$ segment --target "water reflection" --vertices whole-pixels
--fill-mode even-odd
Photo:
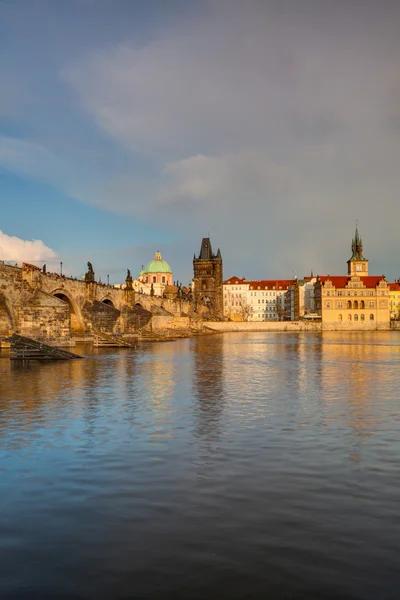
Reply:
[[[224,405],[224,336],[219,335],[207,337],[201,337],[193,339],[193,394],[195,402],[196,430],[197,434],[205,437],[209,440],[218,439],[220,432],[221,418]]]
[[[398,485],[400,424],[398,395],[399,335],[375,334],[238,334],[201,337],[170,344],[147,344],[135,350],[100,350],[80,362],[19,365],[0,355],[0,552],[2,556],[1,598],[114,598],[244,598],[397,598],[400,526],[398,515],[400,489]]]

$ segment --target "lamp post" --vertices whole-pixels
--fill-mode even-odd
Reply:
[[[62,271],[63,263],[61,260],[60,265],[60,274],[62,277]]]

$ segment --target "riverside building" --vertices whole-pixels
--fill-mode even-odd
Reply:
[[[252,280],[248,281],[244,278],[239,278],[235,276],[227,280],[223,284],[224,316],[234,321],[278,321],[284,319],[286,307],[285,303],[287,291],[293,280]]]
[[[341,276],[318,276],[314,286],[314,296],[316,313],[321,317],[323,329],[350,329],[354,330],[377,329],[390,329],[390,321],[389,285],[384,276],[370,276],[368,272],[368,261],[363,255],[363,245],[356,226],[355,236],[352,242],[352,255],[348,262],[348,274]]]

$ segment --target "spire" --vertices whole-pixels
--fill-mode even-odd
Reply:
[[[363,257],[363,247],[362,240],[359,234],[358,227],[358,223],[356,222],[355,236],[354,237],[352,241],[351,249],[352,251],[352,255],[351,260],[365,260]]]
[[[213,258],[212,249],[211,245],[210,238],[203,238],[200,252],[199,259],[204,260],[210,260]]]

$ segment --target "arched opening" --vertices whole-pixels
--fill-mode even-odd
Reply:
[[[356,309],[358,309],[358,302],[356,299],[353,304],[353,308]]]
[[[374,315],[372,314],[370,314],[370,321],[374,321]]]
[[[162,276],[162,282],[164,285],[166,281],[165,280],[165,276]]]
[[[156,283],[156,276],[153,276],[153,283]]]
[[[361,314],[360,319],[361,321],[365,321],[365,315],[363,314]]]
[[[363,309],[365,309],[365,304],[364,300],[361,300],[360,304],[360,308]]]
[[[348,314],[348,320],[351,321],[352,321],[352,315],[350,314]]]
[[[354,317],[354,321],[358,321],[358,314],[355,314]]]
[[[115,307],[113,303],[110,299],[106,298],[102,300],[102,304],[103,303],[107,305],[113,307],[111,308],[115,308]]]
[[[12,318],[11,313],[7,305],[5,298],[0,294],[0,336],[7,336],[11,334],[13,329]]]
[[[352,303],[349,299],[347,302],[347,308],[350,309],[352,308]]]
[[[342,314],[339,314],[338,316],[338,320],[341,321],[342,321]]]
[[[77,334],[82,333],[83,329],[78,315],[77,315],[73,304],[68,296],[61,292],[57,292],[52,294],[53,296],[58,298],[69,305],[70,311],[70,320],[71,334]]]

